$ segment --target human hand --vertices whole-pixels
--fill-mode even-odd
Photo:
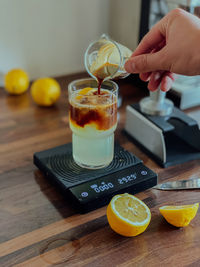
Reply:
[[[144,37],[132,55],[130,59],[126,62],[125,67],[126,71],[132,73],[140,73],[140,78],[144,81],[149,81],[148,86],[149,90],[153,91],[157,89],[160,83],[161,91],[166,91],[170,89],[174,78],[174,73],[186,75],[196,75],[200,74],[200,19],[193,15],[181,9],[178,8],[171,11],[152,28]]]

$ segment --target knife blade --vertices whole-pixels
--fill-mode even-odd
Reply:
[[[168,182],[160,184],[157,185],[153,187],[153,189],[164,190],[178,190],[195,189],[200,189],[200,180],[198,177],[197,179],[181,180]]]

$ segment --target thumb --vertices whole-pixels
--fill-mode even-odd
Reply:
[[[130,73],[142,73],[155,71],[160,70],[169,70],[164,68],[167,67],[162,63],[166,63],[163,59],[163,51],[161,50],[155,53],[144,54],[133,57],[130,58],[125,64],[125,70]]]

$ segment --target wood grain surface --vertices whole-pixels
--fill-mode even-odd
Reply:
[[[137,237],[129,238],[123,237],[113,232],[108,224],[106,216],[106,207],[101,208],[84,215],[77,214],[59,191],[49,183],[42,174],[33,164],[32,160],[34,152],[71,142],[71,133],[69,128],[68,119],[67,85],[72,80],[86,76],[84,73],[56,79],[62,86],[62,96],[54,107],[48,108],[39,107],[34,104],[28,92],[20,96],[11,96],[6,93],[3,88],[0,88],[0,263],[0,267],[17,266],[89,266],[93,267],[106,266],[130,267],[135,266],[200,266],[200,211],[187,228],[176,228],[168,224],[161,216],[158,209],[161,205],[172,204],[188,204],[200,201],[200,190],[182,191],[161,191],[150,189],[136,195],[150,207],[152,215],[151,223],[145,232]],[[119,110],[120,118],[115,138],[122,146],[143,160],[145,165],[158,173],[159,182],[174,180],[200,177],[200,160],[193,161],[165,169],[161,168],[128,139],[122,132],[125,120],[125,108],[128,103],[136,102],[147,93],[134,86],[131,80],[119,81],[120,91],[123,96],[123,103]],[[186,111],[200,122],[200,109],[196,108]]]

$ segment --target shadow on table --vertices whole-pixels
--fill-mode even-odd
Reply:
[[[56,209],[61,215],[64,218],[68,217],[76,213],[76,211],[75,210],[64,196],[62,191],[58,189],[55,184],[51,181],[45,178],[41,171],[37,170],[34,171],[34,176],[35,180],[40,187],[40,189],[45,196],[49,201]]]

